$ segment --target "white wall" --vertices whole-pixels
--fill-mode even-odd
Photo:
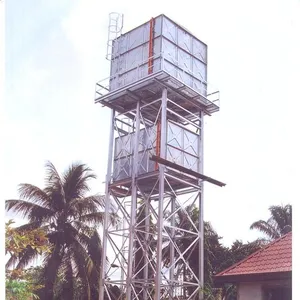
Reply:
[[[238,300],[263,300],[263,293],[262,288],[260,283],[240,283],[238,287]]]

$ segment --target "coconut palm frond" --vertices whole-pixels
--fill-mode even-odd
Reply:
[[[74,263],[74,270],[77,274],[77,277],[81,278],[86,288],[85,291],[85,296],[89,299],[91,291],[90,290],[90,286],[88,278],[88,269],[87,267],[92,264],[92,260],[91,259],[87,254],[86,250],[78,241],[74,240],[71,246],[70,245],[70,249]]]
[[[24,183],[26,184],[20,184],[18,190],[19,195],[21,199],[28,200],[28,201],[46,208],[50,209],[50,199],[46,192],[39,188],[33,185]]]
[[[47,161],[45,165],[46,173],[45,181],[46,185],[46,189],[44,189],[48,191],[57,190],[61,190],[63,185],[59,174],[54,165],[49,161]]]
[[[292,230],[292,206],[289,204],[284,206],[282,205],[278,205],[270,206],[269,209],[271,215],[267,222],[262,220],[255,222],[251,225],[250,229],[256,229],[262,232],[268,236],[271,240],[276,239],[283,235]]]
[[[76,229],[77,234],[78,233],[81,232],[88,236],[91,236],[93,234],[94,228],[81,221],[77,220],[73,220],[71,224],[74,229]]]
[[[82,246],[86,251],[90,243],[90,236],[87,235],[83,233],[78,233],[76,237],[76,239]]]
[[[18,261],[18,257],[14,255],[12,255],[7,262],[5,266],[6,269],[9,269],[16,266]]]
[[[81,216],[81,222],[83,222],[91,224],[91,223],[97,225],[103,224],[104,220],[105,213],[103,212],[94,212],[96,213],[92,213]],[[112,216],[112,221],[115,222],[115,221]]]
[[[85,192],[89,191],[88,180],[96,177],[85,164],[73,164],[61,177],[51,162],[46,162],[46,186],[44,190],[29,184],[20,184],[19,191],[22,200],[6,200],[6,211],[12,211],[29,219],[29,223],[15,229],[21,231],[43,228],[52,247],[51,253],[47,252],[43,253],[43,272],[40,277],[45,287],[41,292],[41,298],[46,299],[53,299],[54,292],[67,299],[72,298],[68,292],[73,284],[73,280],[76,276],[76,282],[81,285],[77,295],[82,299],[97,299],[98,283],[102,247],[101,240],[95,228],[104,223],[105,199],[103,195],[86,196]],[[18,265],[24,267],[37,256],[33,249],[26,249],[18,256],[10,257],[6,267]],[[118,222],[118,216],[112,208],[108,208],[111,226],[115,226]],[[59,283],[61,274],[65,281]]]
[[[101,239],[96,229],[93,233],[89,240],[88,247],[88,253],[90,257],[91,257],[93,261],[98,263],[100,267],[101,258],[101,254],[102,244]]]
[[[101,206],[103,196],[99,196],[96,195],[83,198],[76,198],[71,200],[69,204],[70,210],[71,212],[78,213],[79,216],[82,216],[86,214],[97,213],[99,210]]]
[[[90,168],[83,164],[76,163],[71,165],[67,171],[63,174],[63,183],[64,191],[66,196],[66,200],[69,201],[75,198],[79,198],[84,197],[86,192],[90,191],[89,184],[88,186],[88,181],[91,179],[96,179],[96,175],[94,174]]]
[[[30,202],[22,200],[15,200],[11,199],[13,200],[6,200],[5,203],[6,210],[9,211],[11,210],[16,213],[21,215],[21,216],[29,218],[32,222],[41,220],[49,217],[53,215],[53,211],[52,210]]]
[[[291,230],[292,222],[292,217],[291,213],[292,209],[290,204],[285,206],[271,206],[269,209],[271,213],[270,224],[277,228],[278,231],[282,234],[284,234]]]
[[[99,212],[98,210],[98,212],[86,214],[80,217],[81,222],[87,223],[88,224],[101,225],[105,222],[104,221],[105,212]],[[120,220],[118,215],[114,213],[111,213],[109,217],[111,218],[109,220],[112,225],[112,226],[116,226]]]
[[[271,217],[268,222],[275,228],[280,232],[282,231],[286,224],[286,214],[285,210],[283,206],[272,206],[269,208],[270,214],[271,212]]]
[[[264,233],[272,239],[275,239],[280,237],[279,233],[277,232],[275,228],[271,226],[268,222],[261,220],[254,222],[250,227],[250,229],[256,229]]]
[[[26,248],[20,255],[19,261],[17,267],[18,268],[24,268],[33,261],[37,259],[39,255],[39,253],[35,250],[31,248]]]

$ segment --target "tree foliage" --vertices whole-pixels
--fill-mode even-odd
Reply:
[[[291,231],[292,231],[292,205],[288,204],[284,206],[283,205],[279,206],[270,206],[269,209],[271,216],[267,221],[261,220],[254,222],[250,227],[250,229],[256,229],[265,234],[269,240],[274,240]]]
[[[6,270],[6,300],[24,300],[39,299],[38,293],[43,287],[43,285],[38,284],[39,272],[41,271],[41,267],[32,268],[26,269],[20,269]]]
[[[31,249],[39,254],[46,253],[51,253],[51,246],[44,230],[40,228],[29,230],[31,229],[23,229],[13,228],[11,225],[15,222],[11,220],[5,224],[5,248],[6,254],[8,254],[16,259],[19,258],[20,254],[27,249]],[[30,270],[25,270],[21,268],[16,268],[18,269],[6,270],[6,299],[22,300],[31,299],[40,299],[36,293],[44,286],[37,284],[31,275]]]
[[[104,217],[104,196],[96,195],[89,196],[85,195],[90,191],[88,181],[97,177],[85,164],[73,163],[61,176],[52,163],[47,162],[46,167],[45,188],[40,188],[30,184],[20,184],[19,189],[19,199],[6,200],[6,211],[13,211],[23,217],[28,219],[28,223],[15,229],[19,232],[26,230],[44,230],[52,247],[51,252],[43,253],[43,270],[40,283],[45,286],[40,294],[41,299],[53,299],[56,292],[60,292],[59,299],[74,299],[74,287],[79,283],[83,287],[80,291],[82,300],[97,298],[98,288],[99,267],[101,261],[102,245],[96,227],[102,224]],[[17,269],[26,267],[40,253],[38,248],[26,247],[16,256],[12,256],[7,263],[7,269],[16,263]],[[114,226],[117,218],[112,210],[110,221]]]
[[[38,288],[30,283],[31,282],[26,281],[14,280],[10,279],[6,279],[6,300],[24,300],[39,299],[39,297],[33,292]]]
[[[31,229],[13,228],[11,225],[15,223],[13,220],[11,220],[5,224],[5,233],[6,231],[5,240],[5,248],[6,254],[10,254],[11,257],[18,257],[20,253],[29,248],[35,251],[39,254],[46,253],[51,253],[51,246],[47,237],[46,232],[42,228],[38,228],[30,230]]]
[[[85,164],[72,164],[61,176],[57,171],[52,163],[48,162],[46,166],[45,188],[41,189],[31,184],[20,184],[19,189],[20,199],[6,200],[6,211],[12,211],[29,220],[27,224],[13,228],[13,221],[6,223],[6,238],[5,243],[6,253],[10,254],[10,258],[6,265],[6,285],[7,299],[30,299],[40,297],[41,300],[67,300],[71,299],[90,300],[97,299],[99,295],[99,282],[102,245],[97,229],[104,221],[104,208],[110,210],[110,221],[112,226],[117,224],[118,218],[113,209],[104,207],[104,196],[97,195],[87,196],[86,194],[90,191],[88,181],[97,177]],[[292,230],[292,205],[273,206],[269,208],[271,216],[267,221],[260,220],[252,224],[250,228],[259,230],[265,234],[268,239],[262,239],[247,243],[237,240],[229,247],[222,245],[220,237],[209,222],[204,222],[204,284],[203,288],[205,299],[214,299],[219,297],[218,293],[227,299],[236,299],[236,288],[231,285],[224,286],[222,291],[215,289],[213,275],[231,266],[259,249],[271,240],[275,239]],[[146,236],[146,224],[150,226],[150,232],[156,229],[151,219],[147,219],[145,203],[139,203],[137,214],[138,239],[135,243],[134,269],[137,279],[146,279],[141,267],[145,265],[145,244],[149,246],[147,251],[155,255],[153,235]],[[178,209],[174,218],[175,226],[183,229],[180,234],[176,236],[176,243],[182,254],[193,242],[191,233],[188,237],[185,232],[192,232],[196,230],[191,224],[190,219],[198,228],[199,224],[199,210],[193,204],[182,209]],[[180,257],[176,250],[175,255],[178,259],[176,267],[180,268],[184,266],[182,259],[188,262],[190,270],[183,270],[185,281],[194,280],[190,273],[199,274],[199,243],[195,242],[189,253]],[[105,294],[105,299],[122,297],[120,289],[112,285]],[[25,270],[26,266],[40,254],[43,258],[43,263],[40,268]],[[170,245],[164,244],[163,255],[164,263],[167,268],[170,261]],[[148,277],[154,277],[154,270],[149,266]],[[194,291],[187,289],[187,295],[191,295]],[[13,265],[15,269],[10,270]]]
[[[213,276],[248,256],[265,245],[265,241],[261,240],[245,243],[237,240],[229,247],[222,245],[221,241],[222,237],[220,237],[209,222],[204,222],[204,285],[203,290],[205,299],[217,299],[220,290],[215,288],[213,280]],[[199,221],[199,210],[194,206],[188,206],[183,210],[178,210],[175,220],[176,220],[176,225],[188,231],[192,231],[194,230],[186,216],[188,215],[192,219],[194,224],[198,227]],[[190,254],[185,257],[194,273],[198,275],[199,265],[199,243],[196,243]],[[225,299],[235,299],[236,295],[236,289],[233,285],[228,285],[222,289],[222,295],[228,297]],[[185,237],[185,233],[183,233],[181,239],[177,243],[182,253],[192,242],[192,240]],[[164,261],[167,266],[169,262],[169,249],[167,245],[163,250]],[[189,296],[194,291],[192,290],[187,292]],[[186,279],[188,281],[188,275]]]

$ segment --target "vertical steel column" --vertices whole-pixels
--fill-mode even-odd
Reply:
[[[123,293],[125,289],[124,282],[124,278],[125,276],[123,268],[124,266],[124,259],[125,255],[124,244],[125,238],[124,234],[125,224],[125,219],[123,219],[122,228],[123,229],[122,242],[121,259],[121,280],[122,286],[121,285],[121,290]],[[126,209],[126,206],[123,208]]]
[[[155,291],[155,295],[154,300],[160,300],[161,282],[161,276],[162,254],[162,243],[163,235],[162,237],[163,227],[163,214],[164,194],[165,172],[165,166],[161,164],[159,166],[159,195],[158,214],[157,231],[158,229],[157,246],[157,263],[156,268]],[[166,88],[162,90],[161,111],[161,131],[160,156],[165,159],[166,153],[166,146],[167,124],[167,90]]]
[[[145,247],[144,268],[143,277],[144,275],[143,299],[146,300],[148,299],[147,291],[149,290],[149,284],[148,286],[149,278],[149,262],[151,259],[151,257],[149,257],[149,240],[150,224],[150,220],[149,211],[150,213],[149,204],[150,199],[144,199],[145,203],[144,202],[145,208],[145,217],[146,215],[145,224]]]
[[[105,265],[106,266],[107,241],[108,230],[110,209],[110,194],[109,185],[111,180],[112,160],[113,156],[114,134],[114,128],[115,110],[111,110],[111,114],[110,133],[109,139],[108,160],[107,171],[106,176],[105,199],[105,210],[103,230],[103,239],[102,244],[103,242],[102,252],[100,272],[99,285],[99,300],[104,300],[104,296],[106,271]]]
[[[131,210],[129,230],[129,245],[128,262],[128,266],[126,282],[126,299],[131,300],[131,283],[133,272],[133,249],[135,233],[136,216],[137,200],[137,185],[136,181],[138,165],[138,152],[139,144],[140,122],[140,101],[138,101],[136,111],[136,126],[134,147],[132,169],[132,183]]]
[[[121,289],[122,293],[126,292],[126,285],[124,285],[125,277],[125,271],[122,269],[125,268],[125,258],[124,260],[126,253],[124,244],[125,240],[125,236],[126,220],[127,219],[123,218],[122,226],[123,232],[122,237],[122,241],[121,258],[121,282],[122,284]],[[128,203],[125,201],[123,205],[125,211],[127,211],[127,207],[126,207]],[[127,251],[128,253],[128,250]]]
[[[203,209],[203,181],[200,181],[199,184],[201,188],[199,192],[199,247],[199,277],[200,287],[201,289],[199,295],[200,300],[204,299],[203,298],[204,276],[204,230]],[[199,135],[199,173],[203,174],[203,157],[204,159],[203,152],[203,145],[204,139],[203,141],[204,133],[204,113],[200,110],[199,115],[200,118],[199,123],[200,130]]]
[[[173,243],[170,243],[170,265],[172,266],[169,271],[169,277],[171,286],[170,289],[169,299],[172,300],[173,300],[174,294],[174,274],[175,266],[172,264],[174,264],[175,256],[175,251]],[[175,228],[174,230],[175,224],[175,213],[174,215],[175,209],[175,199],[176,195],[175,195],[171,197],[171,215],[172,213],[171,220],[171,227],[172,225],[171,234],[171,239],[175,242],[174,240],[175,236]]]

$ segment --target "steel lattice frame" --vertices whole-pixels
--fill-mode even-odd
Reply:
[[[185,104],[168,99],[167,89],[163,88],[160,97],[147,102],[137,99],[135,106],[119,114],[112,108],[111,129],[108,165],[106,183],[106,207],[114,206],[122,222],[115,228],[110,222],[110,210],[106,209],[103,236],[103,256],[100,283],[100,300],[104,300],[104,290],[111,299],[109,292],[110,285],[118,285],[126,295],[126,299],[201,299],[201,288],[203,284],[203,186],[202,181],[182,172],[151,161],[149,157],[153,154],[174,162],[181,161],[181,164],[200,173],[203,171],[203,113],[198,107],[186,106]],[[188,258],[197,251],[199,269],[195,270]],[[196,220],[188,208],[193,206],[200,211]],[[106,263],[105,256],[111,256],[110,265]]]

